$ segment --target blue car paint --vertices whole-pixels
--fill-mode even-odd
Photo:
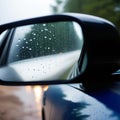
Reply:
[[[75,87],[73,87],[70,85],[57,85],[49,86],[48,90],[44,93],[46,99],[45,100],[45,104],[44,108],[45,112],[45,120],[87,120],[119,120],[120,118],[120,94],[119,83],[115,84],[115,85],[105,89],[101,89],[101,90],[87,93],[83,92],[78,88],[80,88],[78,84],[76,85],[72,85]]]

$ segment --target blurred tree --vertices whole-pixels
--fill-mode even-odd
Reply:
[[[109,20],[115,24],[119,29],[120,31],[120,0],[98,0],[100,1],[96,0],[68,0],[64,1],[61,1],[65,3],[64,8],[63,6],[62,12],[75,12],[80,13],[89,14],[97,16],[102,17]],[[58,7],[62,7],[60,6],[55,6]]]
[[[58,13],[61,5],[63,2],[63,0],[55,0],[55,3],[57,4],[51,5],[53,12],[54,13]]]

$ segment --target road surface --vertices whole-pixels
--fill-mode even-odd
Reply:
[[[41,106],[42,92],[43,88],[39,86],[35,86],[17,87],[0,86],[0,120],[41,120]]]

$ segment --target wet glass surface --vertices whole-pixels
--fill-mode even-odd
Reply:
[[[51,55],[58,54],[63,54],[67,52],[71,52],[76,50],[80,50],[81,51],[83,44],[84,40],[83,37],[82,30],[79,24],[75,22],[69,21],[65,22],[59,22],[47,23],[28,25],[24,26],[15,28],[15,30],[12,42],[8,59],[8,63],[9,63],[26,59],[30,59],[38,57]]]
[[[14,30],[13,34],[11,38],[12,42],[10,44],[9,52],[7,60],[7,64],[6,64],[0,68],[0,79],[4,81],[35,81],[56,80],[70,80],[75,77],[79,75],[79,74],[80,73],[75,71],[79,71],[78,64],[79,59],[82,51],[84,40],[81,27],[77,22],[71,21],[65,21],[61,22],[57,22],[45,23],[28,25],[15,28],[13,28]]]

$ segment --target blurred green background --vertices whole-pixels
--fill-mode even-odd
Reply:
[[[56,4],[55,4],[51,6],[54,13],[67,12],[75,12],[80,13],[89,14],[97,16],[102,17],[112,22],[116,25],[120,32],[120,0],[55,0]]]

